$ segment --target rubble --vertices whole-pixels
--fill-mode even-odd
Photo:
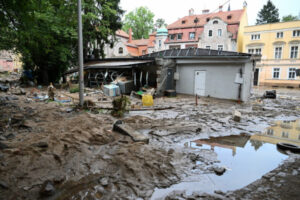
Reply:
[[[299,112],[296,108],[300,101],[293,99],[264,99],[259,102],[253,101],[248,103],[240,104],[233,102],[203,97],[199,99],[198,106],[195,106],[193,96],[180,95],[176,98],[154,98],[155,107],[143,108],[140,99],[132,98],[133,103],[129,112],[125,114],[120,124],[116,123],[116,119],[106,112],[111,106],[112,98],[104,95],[101,90],[91,89],[85,91],[85,99],[91,99],[95,104],[92,109],[84,110],[77,109],[74,104],[78,103],[78,93],[71,94],[65,90],[57,89],[55,97],[59,101],[35,101],[34,97],[42,96],[47,93],[46,88],[36,89],[29,88],[26,96],[21,95],[16,99],[8,93],[0,93],[0,134],[1,144],[8,145],[1,152],[0,157],[1,167],[0,198],[11,199],[18,199],[22,197],[29,199],[37,199],[41,197],[52,197],[64,199],[88,198],[127,199],[150,199],[155,188],[166,188],[179,182],[185,177],[196,172],[215,174],[214,169],[209,167],[214,166],[218,160],[216,155],[211,150],[199,151],[183,148],[186,142],[195,139],[222,136],[231,134],[238,135],[242,133],[249,135],[262,131],[271,124],[274,119],[300,118]],[[284,184],[298,184],[297,179],[300,173],[298,157],[294,159],[294,163],[285,164],[271,176],[266,176],[250,190],[254,197],[264,196],[263,191],[257,189],[269,185],[275,188],[275,184],[282,184],[279,180],[285,180]],[[168,197],[182,199],[195,198],[214,199],[221,198],[228,199],[228,195],[237,199],[250,198],[245,188],[238,191],[222,193],[218,190],[214,195],[197,192],[192,195],[183,192],[176,192]],[[232,110],[238,111],[244,118],[238,123],[231,123],[233,117]],[[286,188],[281,187],[269,193],[268,199],[274,197]],[[279,172],[284,172],[287,176],[278,176]],[[259,109],[253,109],[254,102]],[[287,199],[293,199],[288,196],[283,196]],[[62,102],[68,99],[72,102]],[[223,172],[223,168],[218,171]],[[296,194],[293,190],[292,195]]]

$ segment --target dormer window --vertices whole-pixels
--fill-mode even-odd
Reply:
[[[210,18],[207,18],[206,21],[209,22]]]
[[[233,17],[230,15],[228,15],[227,18],[229,20]]]
[[[218,24],[218,22],[219,21],[215,20],[214,19],[213,24]]]
[[[118,50],[119,54],[123,54],[123,48],[121,47],[120,46]]]
[[[186,20],[182,20],[182,24],[185,24],[186,22]]]

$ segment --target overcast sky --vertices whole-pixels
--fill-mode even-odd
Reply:
[[[155,15],[154,19],[161,18],[165,19],[166,23],[168,24],[172,23],[178,19],[187,15],[190,8],[194,8],[195,14],[201,14],[203,9],[208,9],[211,11],[218,9],[219,5],[222,5],[229,0],[121,0],[121,8],[126,11],[125,15],[129,12],[141,6],[145,6],[149,8]],[[271,0],[279,10],[280,17],[290,14],[298,16],[300,11],[300,0]],[[267,0],[248,0],[247,2],[248,6],[247,7],[248,21],[249,25],[254,25],[256,21],[257,14],[267,2]],[[242,9],[244,0],[230,0],[230,4],[231,10]],[[226,4],[223,10],[227,10],[229,4]]]

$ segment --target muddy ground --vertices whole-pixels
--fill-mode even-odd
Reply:
[[[183,178],[189,175],[195,167],[202,173],[213,173],[211,166],[218,162],[213,152],[205,150],[195,152],[183,147],[186,141],[213,136],[237,135],[242,134],[250,135],[261,132],[275,120],[300,118],[300,98],[296,95],[283,95],[277,99],[266,99],[262,100],[254,95],[249,102],[242,104],[230,101],[218,100],[207,98],[200,98],[196,107],[194,97],[188,96],[179,96],[175,98],[159,98],[155,100],[155,105],[174,108],[163,110],[131,111],[123,118],[124,122],[148,136],[150,140],[149,144],[134,141],[128,136],[112,131],[113,124],[117,119],[112,117],[107,110],[100,109],[92,110],[79,110],[69,104],[53,102],[38,102],[24,95],[18,96],[0,92],[0,199],[134,199],[150,199],[155,188],[165,188],[177,183]],[[240,190],[224,193],[217,191],[218,194],[212,195],[195,193],[194,196],[188,196],[181,190],[168,195],[168,199],[266,199],[298,199],[300,166],[300,158],[293,154],[284,164],[269,175]],[[242,120],[236,123],[232,118],[233,109],[242,112]],[[132,103],[138,104],[140,100],[132,99]],[[195,161],[202,161],[200,165]]]

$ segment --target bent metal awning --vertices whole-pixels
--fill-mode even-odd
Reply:
[[[147,60],[143,60],[137,59],[139,60],[108,60],[94,61],[88,62],[84,64],[84,70],[93,69],[129,69],[139,67],[144,67],[148,66],[155,61],[152,59]],[[65,75],[73,73],[78,72],[78,68],[73,68],[64,73],[66,74]]]

